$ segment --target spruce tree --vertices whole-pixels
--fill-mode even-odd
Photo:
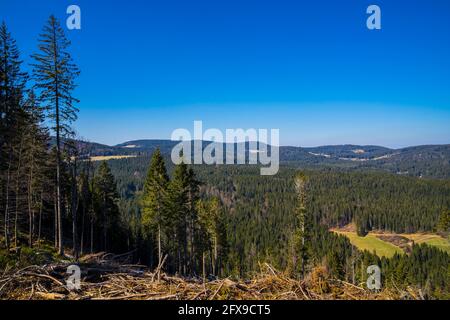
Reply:
[[[188,264],[187,268],[191,273],[195,271],[196,245],[196,233],[198,221],[197,203],[199,199],[199,188],[201,183],[197,180],[196,176],[192,167],[188,169],[187,175],[188,197],[188,204],[187,202],[188,210],[188,226],[186,231],[187,241],[189,242],[188,247],[189,255]]]
[[[306,241],[308,234],[308,227],[307,204],[307,200],[308,178],[303,172],[298,172],[295,176],[294,180],[297,200],[296,207],[297,227],[295,237],[297,243],[297,247],[300,253],[301,265],[300,270],[303,278],[305,274],[306,265],[308,257],[307,252],[307,245]]]
[[[83,255],[85,242],[84,243],[85,233],[86,221],[88,217],[88,213],[90,213],[92,209],[92,192],[91,183],[89,179],[91,174],[89,173],[90,167],[90,163],[88,160],[88,163],[83,169],[79,177],[78,184],[79,203],[80,203],[79,209],[81,212],[81,227],[80,244],[79,246],[80,250],[80,254]]]
[[[103,250],[108,251],[108,236],[112,238],[117,230],[119,219],[119,212],[117,204],[118,196],[115,179],[106,161],[102,161],[95,175],[93,184],[96,213],[98,213],[102,229],[102,234]]]
[[[79,73],[78,68],[73,63],[70,53],[67,51],[70,44],[65,35],[64,31],[59,22],[52,14],[48,20],[39,39],[38,52],[31,56],[36,61],[33,65],[33,75],[35,82],[35,87],[38,91],[40,100],[48,110],[50,118],[53,122],[52,128],[56,136],[56,211],[58,226],[58,245],[59,253],[63,255],[62,205],[62,162],[62,139],[73,133],[70,125],[76,118],[77,109],[74,104],[79,101],[71,95],[76,86],[74,82]]]
[[[215,197],[209,200],[200,200],[197,202],[197,206],[199,225],[197,233],[197,245],[202,251],[202,262],[205,261],[203,257],[208,250],[209,252],[211,262],[212,272],[213,276],[218,274],[220,258],[224,259],[224,255],[226,246],[226,238],[223,221],[222,212],[219,199]]]
[[[142,200],[142,223],[144,230],[144,237],[148,240],[152,238],[156,230],[156,241],[158,249],[158,264],[160,264],[162,260],[162,237],[163,229],[167,221],[166,216],[166,203],[167,191],[169,180],[164,161],[164,160],[158,147],[153,154],[144,185]]]
[[[186,275],[187,271],[188,249],[188,236],[189,214],[189,178],[187,165],[183,162],[175,166],[172,179],[169,184],[167,204],[168,212],[167,211],[168,226],[172,231],[175,236],[172,245],[172,255],[175,261],[177,261],[176,266],[180,274]]]
[[[445,235],[449,233],[450,229],[450,209],[443,209],[441,213],[439,219],[439,220],[436,226],[437,231],[442,233]]]

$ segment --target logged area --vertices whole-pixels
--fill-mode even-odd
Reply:
[[[308,277],[302,280],[296,279],[276,270],[268,264],[261,265],[261,270],[250,279],[238,281],[227,278],[208,281],[204,279],[186,278],[168,275],[157,270],[149,270],[147,266],[127,264],[127,255],[116,256],[103,253],[84,256],[78,263],[83,272],[79,290],[72,290],[65,285],[66,271],[70,263],[62,261],[50,263],[44,266],[31,265],[18,270],[5,272],[0,278],[0,298],[3,291],[8,293],[6,297],[10,299],[28,300],[32,299],[39,300],[150,300],[307,300],[337,299],[342,300],[405,299],[419,300],[424,298],[420,290],[409,288],[404,290],[394,289],[388,289],[376,293],[348,282],[328,277],[327,271],[322,268],[315,268]]]

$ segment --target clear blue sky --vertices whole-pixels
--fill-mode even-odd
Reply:
[[[450,143],[450,0],[316,0],[312,1],[258,0],[130,0],[126,1],[106,0],[0,0],[0,19],[5,21],[16,39],[26,63],[37,45],[36,39],[49,15],[53,13],[65,23],[67,5],[78,4],[82,11],[82,31],[66,31],[72,42],[73,55],[82,72],[75,95],[81,100],[79,118],[75,126],[79,135],[93,141],[114,144],[133,139],[148,138],[169,138],[172,131],[180,127],[192,130],[194,120],[203,120],[205,128],[280,128],[281,144],[306,146],[343,143],[383,145],[393,147],[413,145]],[[380,5],[382,12],[382,31],[369,31],[366,27],[366,7],[371,4]]]

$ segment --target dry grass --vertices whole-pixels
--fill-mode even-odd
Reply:
[[[43,266],[32,266],[19,270],[6,272],[0,276],[0,299],[70,299],[78,300],[83,299],[118,300],[131,299],[154,300],[166,299],[187,300],[239,300],[243,299],[274,300],[316,300],[339,299],[361,300],[370,299],[421,299],[420,291],[409,289],[405,291],[397,290],[386,290],[376,293],[344,281],[335,280],[328,278],[325,268],[315,268],[305,280],[293,279],[285,274],[277,271],[268,264],[261,265],[261,273],[252,280],[244,281],[235,281],[228,278],[205,282],[201,279],[188,279],[171,276],[161,273],[159,281],[157,274],[142,266],[125,264],[109,256],[103,254],[89,257],[80,262],[82,273],[81,289],[77,291],[70,291],[65,284],[67,264],[59,264]]]

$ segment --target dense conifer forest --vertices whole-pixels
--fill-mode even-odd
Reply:
[[[304,279],[318,266],[324,266],[331,277],[355,284],[365,282],[367,265],[376,264],[383,269],[383,286],[414,286],[422,289],[426,297],[449,298],[450,257],[446,252],[425,244],[413,244],[409,252],[388,258],[380,257],[374,252],[358,250],[346,237],[331,232],[330,228],[354,224],[359,235],[363,236],[374,230],[399,233],[438,233],[448,238],[449,227],[450,183],[447,169],[417,169],[412,177],[393,174],[400,166],[384,172],[370,166],[349,170],[339,165],[310,162],[307,167],[286,157],[286,161],[276,176],[260,176],[258,166],[243,165],[219,166],[173,164],[159,148],[132,158],[103,161],[92,161],[86,144],[76,139],[72,126],[77,117],[77,98],[72,96],[79,71],[70,54],[70,45],[57,19],[50,16],[37,42],[30,74],[23,72],[21,54],[5,23],[0,26],[0,209],[1,214],[0,269],[10,268],[14,257],[24,251],[51,245],[59,257],[69,256],[76,261],[84,255],[104,251],[118,254],[133,252],[133,262],[161,269],[170,274],[186,277],[247,279],[259,271],[263,263],[268,263],[295,278]],[[420,177],[424,173],[431,177]]]
[[[306,212],[308,229],[306,236],[307,268],[322,264],[327,265],[331,273],[340,278],[358,282],[365,281],[367,276],[364,271],[368,265],[375,263],[385,268],[384,279],[387,285],[394,277],[396,284],[413,284],[435,289],[439,292],[448,290],[448,254],[426,245],[414,245],[409,255],[397,255],[390,259],[380,258],[373,252],[361,252],[351,245],[346,237],[329,232],[329,228],[355,223],[359,232],[363,235],[372,230],[381,230],[399,233],[434,232],[450,204],[450,185],[448,180],[428,180],[377,172],[337,172],[328,168],[312,170],[304,170],[303,174],[308,177]],[[293,265],[293,258],[301,252],[296,238],[299,222],[296,212],[298,206],[295,177],[299,170],[283,166],[276,177],[258,176],[259,168],[251,166],[192,166],[200,182],[200,198],[217,199],[225,213],[224,218],[227,254],[222,267],[226,274],[244,277],[256,271],[262,261],[268,261],[278,268],[299,274],[298,267]],[[143,189],[141,175],[147,159],[143,158],[135,158],[108,161],[118,180],[124,210],[132,215],[140,211],[136,197],[140,197]],[[442,230],[449,228],[445,224]]]

